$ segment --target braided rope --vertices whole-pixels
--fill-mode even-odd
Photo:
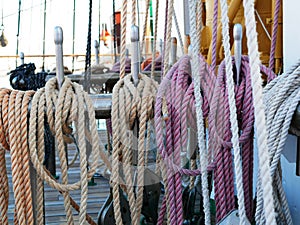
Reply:
[[[37,141],[38,149],[40,149],[41,150],[37,152],[39,161],[43,161],[44,159],[45,146],[44,139],[44,117],[45,97],[43,99],[42,96],[39,100],[38,105],[38,109],[37,113],[38,113],[37,129],[38,135],[36,141]],[[36,178],[37,182],[36,185],[36,189],[37,195],[36,193],[37,203],[37,222],[42,224],[43,222],[44,224],[44,183],[42,179],[38,176]]]
[[[136,17],[137,11],[136,13],[137,9],[137,0],[132,0],[132,5],[130,6],[132,6],[131,10],[132,8],[131,15],[132,15],[131,19],[131,23],[132,25],[136,25]]]
[[[240,155],[239,138],[239,129],[237,121],[237,112],[235,96],[234,90],[233,75],[231,58],[229,28],[228,9],[227,0],[221,0],[221,13],[222,31],[224,51],[225,52],[226,80],[228,97],[229,101],[230,117],[231,130],[232,134],[231,140],[233,145],[234,157],[234,164],[236,175],[237,192],[238,200],[238,205],[240,220],[240,224],[247,224],[247,220],[245,211],[244,194],[243,187],[242,164],[242,160]]]
[[[86,53],[85,68],[84,85],[84,89],[89,93],[90,93],[91,75],[91,35],[92,17],[92,0],[89,0],[89,16],[87,41]]]
[[[280,206],[276,212],[283,214],[283,218],[286,224],[292,224],[292,221],[286,198],[284,193],[280,176],[280,171],[279,167],[280,157],[286,140],[292,117],[299,101],[299,72],[300,70],[299,63],[294,66],[286,73],[274,79],[271,83],[267,85],[264,91],[264,101],[266,105],[266,113],[268,129],[268,144],[270,151],[270,161],[271,175],[273,178],[273,188],[275,193],[278,193],[279,198],[275,199],[275,204]],[[256,214],[256,221],[260,224],[264,223],[265,219],[263,215],[263,195],[260,181],[258,184],[258,192]]]
[[[196,6],[196,28],[197,32],[198,40],[201,41],[201,34],[203,26],[202,19],[202,1],[197,1]],[[201,51],[201,42],[199,42],[199,55]]]
[[[174,9],[174,0],[169,0],[168,3],[168,12],[166,16],[167,18],[166,34],[165,43],[164,59],[163,68],[163,76],[167,76],[166,75],[169,69],[169,57],[171,49],[171,38],[172,24],[172,20]]]
[[[152,51],[152,55],[151,70],[151,78],[155,77],[154,76],[155,66],[155,60],[154,60],[155,58],[157,42],[158,23],[159,7],[159,0],[156,0],[155,18],[154,33],[153,47]],[[161,52],[160,54],[162,54]]]
[[[1,224],[8,224],[8,216],[7,218],[9,193],[8,184],[8,178],[6,173],[5,156],[5,149],[10,149],[11,156],[12,174],[13,187],[15,202],[15,207],[14,224],[33,224],[33,211],[30,180],[29,167],[29,158],[27,148],[27,116],[29,99],[33,92],[27,92],[11,91],[7,89],[0,89],[1,95],[0,101],[1,109],[0,113],[1,117],[0,121],[1,157],[1,176],[0,174],[1,182],[1,190],[0,194],[1,202]]]
[[[213,22],[212,39],[212,61],[211,66],[214,71],[216,67],[217,55],[217,49],[216,51],[217,43],[217,37],[218,19],[218,0],[214,0],[213,18]]]
[[[259,166],[261,177],[262,184],[263,196],[264,211],[266,219],[266,224],[276,224],[274,208],[272,181],[271,182],[270,168],[268,163],[264,163],[269,161],[269,156],[267,143],[267,139],[266,122],[262,94],[261,78],[259,68],[259,63],[258,44],[257,39],[256,26],[254,14],[254,1],[243,1],[245,19],[247,42],[250,66],[250,71],[252,75],[251,83],[253,90],[252,89],[253,94],[254,110],[257,139],[259,162]]]
[[[141,49],[142,53],[144,49],[144,45],[146,40],[145,40],[147,29],[148,20],[149,10],[150,4],[150,0],[146,0],[146,8],[145,19],[143,29],[143,33],[141,47]],[[155,59],[153,58],[152,58],[153,60]]]
[[[93,106],[92,102],[88,97],[87,93],[83,92],[82,87],[66,78],[60,90],[58,92],[56,77],[48,81],[45,88],[39,89],[33,97],[30,114],[29,137],[29,146],[32,163],[38,174],[41,179],[46,181],[50,186],[61,192],[64,196],[65,207],[68,224],[73,224],[71,205],[79,212],[79,219],[82,225],[86,219],[90,224],[97,224],[86,214],[87,194],[87,181],[90,180],[97,167],[99,154],[103,158],[102,148],[99,152],[98,136]],[[42,145],[37,145],[36,129],[41,135],[40,117],[44,117],[44,110],[40,110],[46,106],[47,117],[51,131],[56,130],[53,134],[57,138],[59,156],[61,161],[62,175],[62,184],[59,184],[45,169],[43,165],[43,159],[40,154],[43,149]],[[68,127],[73,121],[78,137],[78,145],[80,156],[81,180],[73,184],[68,184],[66,157],[65,151],[64,136],[73,131]],[[92,149],[90,156],[92,159],[89,171],[87,171],[87,163],[85,143],[85,128],[87,125],[91,141]],[[69,191],[73,190],[81,188],[81,201],[80,208],[69,195]],[[85,108],[89,119],[88,126],[85,122],[84,115]],[[105,163],[109,161],[104,158],[103,160]]]
[[[275,54],[277,38],[278,26],[279,15],[281,2],[280,0],[276,0],[275,3],[274,18],[272,30],[271,48],[270,50],[269,67],[269,68],[273,69],[274,68],[275,60]]]
[[[149,123],[153,116],[153,108],[155,96],[156,95],[157,83],[146,75],[140,74],[137,87],[134,86],[132,82],[132,75],[129,75],[122,79],[120,79],[114,87],[112,101],[112,133],[113,138],[112,161],[113,161],[112,170],[111,183],[113,192],[115,220],[116,224],[122,224],[122,217],[120,205],[120,191],[119,193],[122,178],[120,174],[122,171],[125,176],[125,186],[128,197],[132,222],[132,224],[138,225],[139,223],[143,201],[144,179],[144,170],[147,160],[147,152],[150,145],[145,143],[146,133],[148,137],[150,132]],[[133,167],[133,150],[137,150],[137,172],[132,171]],[[139,125],[138,137],[134,136],[133,131],[134,124],[138,119]],[[132,173],[133,172],[137,174],[137,184],[136,193],[134,193],[134,185]],[[134,149],[133,141],[136,137],[138,139],[137,149]]]
[[[127,0],[123,0],[122,2],[121,17],[121,44],[120,61],[120,78],[123,78],[125,75],[126,57],[126,33],[127,15]]]
[[[178,20],[176,14],[175,8],[173,9],[174,13],[173,16],[176,30],[178,35],[179,42],[182,50],[182,53],[184,53],[184,48],[182,36],[181,34],[179,25]]]
[[[205,218],[205,224],[211,224],[210,217],[210,206],[208,185],[208,181],[207,168],[208,162],[206,145],[204,141],[205,132],[204,131],[203,115],[202,108],[203,100],[201,96],[200,89],[201,82],[200,67],[204,65],[199,65],[197,57],[200,49],[199,43],[200,44],[199,36],[197,36],[196,21],[196,12],[195,12],[197,1],[189,0],[189,7],[191,22],[190,27],[191,25],[191,32],[190,30],[191,35],[192,53],[192,72],[194,80],[195,96],[196,103],[195,104],[196,108],[197,124],[198,138],[199,154],[200,158],[201,178],[202,182],[201,183],[202,187],[203,203]]]
[[[12,91],[9,101],[9,116],[8,114],[9,122],[9,133],[10,137],[9,138],[11,154],[12,179],[15,201],[15,221],[18,221],[19,224],[26,224],[25,219],[25,214],[24,201],[25,201],[23,193],[24,189],[23,190],[22,176],[21,178],[22,172],[22,163],[19,161],[23,159],[19,157],[20,151],[19,145],[19,139],[18,141],[20,135],[18,133],[19,129],[18,128],[19,124],[15,121],[18,120],[19,115],[15,114],[15,112],[19,114],[19,110],[21,106],[19,97],[17,100],[18,91]]]

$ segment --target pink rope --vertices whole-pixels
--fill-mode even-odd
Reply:
[[[196,176],[200,174],[200,168],[193,170],[181,168],[180,161],[180,155],[181,151],[187,151],[187,129],[189,126],[196,129],[194,87],[191,75],[190,60],[189,56],[183,56],[170,70],[163,79],[159,88],[156,100],[155,111],[155,121],[156,135],[158,148],[167,169],[167,183],[165,187],[169,197],[164,196],[163,202],[159,215],[158,224],[163,224],[165,214],[168,205],[170,212],[170,223],[175,224],[183,224],[182,192],[181,175]],[[201,77],[201,91],[204,103],[202,107],[204,118],[208,118],[209,126],[209,162],[208,171],[214,170],[215,192],[215,198],[217,210],[217,221],[219,221],[235,208],[233,163],[231,149],[232,148],[229,115],[229,107],[226,84],[225,63],[224,61],[220,64],[218,76],[215,76],[212,67],[206,64]],[[243,167],[243,179],[244,185],[246,213],[250,221],[253,216],[252,184],[253,164],[253,136],[254,116],[252,98],[251,78],[250,74],[249,61],[246,56],[242,56],[242,62],[240,78],[240,84],[235,86],[235,92],[239,125],[241,132],[239,139],[242,151]],[[260,71],[268,76],[268,82],[277,76],[271,70],[262,65]],[[162,114],[163,99],[167,102],[168,118],[165,122]],[[205,63],[204,57],[200,56],[199,63]],[[235,65],[233,57],[232,62]],[[163,130],[165,126],[165,133]]]
[[[232,145],[230,141],[231,136],[230,131],[229,114],[226,82],[225,63],[224,61],[220,64],[218,76],[216,83],[216,90],[210,103],[211,107],[211,112],[209,116],[209,125],[211,138],[216,139],[214,143],[215,149],[218,149],[216,155],[215,186],[215,196],[217,211],[217,221],[219,221],[227,215],[235,206],[234,194],[232,189],[233,185],[233,173],[231,149]],[[252,147],[253,136],[254,116],[252,99],[251,80],[248,57],[242,56],[242,71],[240,75],[240,85],[235,87],[235,91],[237,108],[237,115],[240,122],[239,125],[242,132],[239,138],[240,143],[242,146],[243,172],[243,181],[244,185],[246,213],[250,221],[253,214],[252,192],[253,154],[253,145]],[[268,79],[273,79],[275,75],[271,70],[261,65],[261,71],[271,75]],[[234,64],[234,57],[233,59],[233,66]],[[225,131],[223,134],[221,130]]]
[[[269,64],[269,68],[272,69],[274,68],[275,60],[275,54],[277,38],[278,26],[279,15],[281,2],[280,0],[276,0],[275,3],[274,18],[272,32],[271,46],[270,53]]]

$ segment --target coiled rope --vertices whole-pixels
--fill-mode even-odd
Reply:
[[[119,80],[113,89],[112,106],[112,128],[113,136],[112,163],[112,173],[111,180],[113,191],[115,220],[116,224],[122,224],[119,193],[119,186],[123,184],[121,177],[122,170],[125,176],[125,183],[130,209],[132,224],[139,224],[140,217],[143,200],[144,178],[144,170],[147,163],[147,157],[149,149],[149,142],[150,126],[153,115],[153,110],[157,87],[157,83],[153,80],[145,75],[139,73],[139,81],[137,87],[135,87],[132,81],[132,75],[128,75],[124,78]],[[139,126],[138,137],[133,134],[134,121],[138,121]],[[132,172],[136,172],[137,182],[137,189],[135,195],[133,188],[135,183],[133,180]],[[134,151],[137,151],[137,171],[132,171],[134,164]],[[137,138],[138,140],[137,149],[134,149],[133,141]]]
[[[34,224],[30,177],[29,166],[29,154],[27,142],[27,125],[28,107],[29,101],[34,92],[30,91],[26,92],[22,91],[12,91],[8,89],[0,89],[0,112],[1,116],[0,120],[1,162],[1,173],[0,177],[1,187],[0,195],[1,203],[0,202],[1,218],[0,222],[4,225],[8,223],[7,213],[8,211],[8,195],[9,191],[8,186],[8,181],[5,162],[5,150],[10,150],[12,170],[12,177],[15,205],[14,224]]]
[[[277,220],[284,224],[292,224],[292,221],[288,205],[282,185],[281,177],[280,158],[284,145],[286,141],[292,117],[300,100],[300,93],[299,84],[300,78],[299,73],[300,71],[299,62],[285,73],[279,76],[266,86],[264,90],[264,102],[266,106],[266,114],[268,130],[268,140],[270,163],[270,171],[272,178],[274,194],[275,198],[276,213],[278,213]],[[258,180],[257,201],[256,215],[255,216],[257,224],[265,224],[266,220],[263,211],[263,202],[264,202],[262,190],[262,184],[260,180]]]
[[[81,86],[72,82],[66,77],[64,83],[59,91],[56,78],[52,78],[47,82],[46,87],[38,90],[33,97],[30,114],[29,131],[29,148],[32,163],[39,177],[40,181],[46,181],[51,187],[56,189],[62,193],[64,197],[64,202],[67,219],[68,224],[74,224],[71,208],[71,204],[79,213],[79,221],[82,225],[86,220],[91,224],[97,224],[86,214],[87,198],[87,183],[92,177],[98,165],[98,157],[100,156],[108,168],[110,168],[110,164],[103,150],[99,148],[99,144],[98,135],[96,127],[95,114],[93,105],[86,92],[83,91]],[[58,183],[49,173],[43,165],[43,160],[44,144],[41,144],[44,135],[42,131],[45,114],[48,121],[52,134],[56,138],[58,145],[58,152],[61,164],[61,169],[62,183]],[[66,158],[65,144],[69,136],[72,132],[79,137],[77,141],[78,145],[80,160],[80,174],[81,180],[73,184],[69,184],[67,174],[68,170]],[[81,189],[81,201],[80,208],[69,195],[69,191],[77,189]],[[90,156],[91,160],[89,163],[90,167],[87,171],[88,161],[86,147],[86,136],[91,138],[89,141],[92,146],[92,150]],[[40,205],[42,200],[42,191],[39,187],[37,191],[38,200],[37,204]],[[43,207],[37,211],[38,218],[43,215]],[[88,122],[85,119],[85,111],[87,112]],[[74,130],[71,129],[71,124],[74,128]]]

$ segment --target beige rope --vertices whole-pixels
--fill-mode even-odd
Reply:
[[[141,50],[143,53],[145,42],[147,41],[145,40],[147,29],[148,20],[149,10],[150,4],[150,0],[146,0],[146,8],[145,17],[143,29],[143,34],[141,46]],[[151,59],[154,60],[154,58]]]
[[[128,75],[124,79],[120,79],[114,87],[112,102],[112,126],[113,130],[112,169],[111,183],[113,191],[115,220],[117,225],[122,223],[120,204],[119,188],[121,180],[120,173],[124,172],[126,184],[126,190],[128,197],[132,222],[133,225],[139,224],[143,200],[144,180],[144,170],[147,160],[147,151],[149,151],[150,145],[149,141],[150,137],[150,128],[149,124],[154,115],[153,110],[157,87],[157,83],[146,75],[140,74],[137,87],[134,86],[132,82],[132,75]],[[137,171],[135,172],[137,179],[137,190],[135,195],[134,191],[134,183],[132,174],[134,169],[133,160],[133,150],[137,150],[138,157],[137,162]],[[135,137],[133,133],[133,128],[136,120],[139,120],[138,144],[136,149],[134,149],[133,141]],[[145,143],[146,134],[147,132],[147,142]]]
[[[164,54],[164,63],[163,76],[167,76],[166,75],[169,69],[169,57],[171,49],[171,37],[172,25],[172,21],[174,9],[174,0],[170,0],[169,2],[168,9],[168,15],[166,15],[168,19],[167,24],[166,42],[165,45],[166,46]]]
[[[86,219],[91,224],[97,224],[86,214],[87,200],[87,183],[95,172],[98,165],[98,156],[104,157],[103,149],[99,150],[99,142],[96,124],[94,108],[91,101],[88,97],[87,93],[83,92],[81,86],[72,82],[66,77],[60,91],[57,90],[57,81],[55,77],[48,81],[45,88],[39,89],[33,97],[30,115],[29,138],[29,143],[31,159],[34,167],[42,180],[47,182],[50,186],[56,189],[62,193],[64,197],[64,202],[68,224],[74,224],[71,205],[79,212],[79,220],[80,224],[84,224]],[[43,148],[42,146],[37,144],[38,137],[36,131],[42,128],[37,123],[41,122],[40,118],[45,116],[45,110],[47,113],[47,118],[50,128],[58,143],[58,154],[61,162],[62,180],[61,184],[56,181],[43,166],[43,160],[40,159],[39,155]],[[70,132],[75,132],[78,137],[78,144],[80,155],[80,160],[81,180],[73,184],[68,184],[67,172],[68,174],[65,149],[65,138]],[[90,156],[91,160],[90,168],[87,172],[87,163],[85,143],[85,127],[90,133],[92,149]],[[74,201],[70,198],[69,191],[81,188],[81,196],[80,209]],[[88,125],[83,114],[86,110],[88,114]],[[107,158],[103,158],[103,161],[107,163],[109,162]],[[74,128],[74,131],[70,128],[71,124]],[[40,109],[46,107],[44,111]],[[106,166],[110,168],[110,163]]]
[[[6,169],[5,150],[6,150],[10,149],[6,141],[4,128],[3,123],[3,119],[2,113],[0,113],[0,170],[0,184],[2,188],[0,190],[0,206],[1,218],[0,218],[3,225],[8,225],[8,219],[7,215],[8,209],[8,197],[9,192],[8,183],[8,179],[6,171]],[[9,111],[3,107],[3,103],[4,97],[5,96],[9,95],[10,91],[11,90],[5,89],[0,89],[0,112],[5,112]]]
[[[26,91],[23,96],[22,103],[20,123],[20,131],[21,131],[20,135],[21,153],[21,157],[22,161],[21,162],[23,170],[22,176],[23,178],[24,192],[25,204],[26,214],[26,218],[27,224],[34,224],[33,212],[32,201],[31,178],[30,177],[30,164],[29,166],[30,159],[28,145],[27,141],[28,135],[28,108],[29,102],[31,98],[34,93],[33,91]]]
[[[131,25],[136,25],[136,16],[137,4],[137,0],[132,0],[132,13],[131,11],[132,15],[132,18]]]
[[[122,2],[121,19],[121,44],[120,61],[120,78],[123,78],[125,75],[126,54],[126,34],[127,10],[127,0],[123,0]]]
[[[157,41],[158,23],[159,7],[159,0],[156,0],[155,18],[154,33],[153,47],[152,51],[152,55],[151,70],[151,78],[154,78],[155,62],[156,49]],[[161,52],[160,54],[162,54]]]
[[[10,150],[11,156],[12,178],[15,203],[15,207],[14,224],[34,224],[32,202],[29,166],[29,161],[27,141],[27,120],[29,99],[33,92],[27,92],[11,91],[7,89],[0,89],[0,130],[1,152],[1,171],[0,180],[1,186],[0,197],[1,201],[0,205],[1,215],[1,224],[8,224],[7,211],[8,213],[8,201],[9,195],[8,182],[5,161],[5,150]]]

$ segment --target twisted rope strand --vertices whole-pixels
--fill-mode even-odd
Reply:
[[[281,2],[280,0],[276,0],[275,3],[274,18],[272,30],[271,48],[270,49],[269,67],[271,69],[275,68],[274,67],[275,61],[275,54],[277,38],[278,26],[279,15]]]
[[[243,182],[242,171],[242,160],[240,155],[239,138],[239,130],[237,120],[237,113],[235,97],[234,91],[233,74],[232,67],[230,46],[229,33],[229,25],[227,0],[221,0],[221,11],[222,31],[224,51],[225,52],[226,78],[227,90],[229,102],[231,131],[232,135],[231,140],[233,145],[234,157],[234,165],[236,174],[236,178],[238,201],[238,205],[240,220],[240,224],[247,224],[247,220],[246,216],[244,198]]]
[[[254,14],[254,1],[243,1],[245,19],[247,42],[249,58],[250,66],[250,70],[252,77],[251,82],[253,90],[254,113],[255,117],[255,122],[257,138],[259,160],[259,168],[261,172],[262,178],[261,176],[264,203],[264,210],[266,219],[266,223],[271,225],[276,224],[274,208],[274,203],[272,195],[273,191],[270,172],[270,168],[268,163],[264,163],[269,161],[269,156],[267,143],[267,139],[266,122],[263,102],[262,95],[262,82],[259,69],[259,59],[257,39],[256,26]]]
[[[126,37],[127,11],[127,0],[123,0],[122,2],[121,17],[121,44],[120,61],[120,78],[122,78],[125,76],[126,58]]]
[[[200,91],[201,82],[200,67],[199,63],[197,61],[197,56],[200,50],[199,43],[200,43],[199,36],[197,38],[196,21],[196,11],[195,13],[196,5],[196,1],[189,0],[189,6],[191,22],[191,33],[192,55],[192,72],[194,80],[195,96],[196,103],[195,104],[196,108],[197,124],[198,138],[199,154],[200,158],[201,178],[202,182],[201,183],[202,187],[203,203],[205,218],[205,224],[211,224],[210,215],[210,206],[208,184],[207,166],[208,164],[207,152],[206,145],[204,141],[204,127],[202,107],[203,101]]]

